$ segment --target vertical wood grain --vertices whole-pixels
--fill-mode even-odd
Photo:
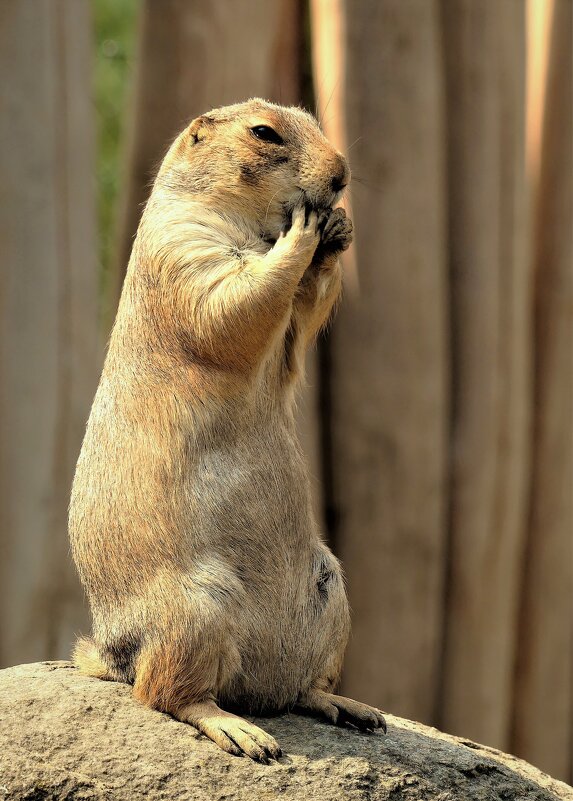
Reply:
[[[67,657],[73,634],[87,622],[83,596],[69,556],[67,536],[67,509],[70,486],[99,367],[93,122],[91,96],[91,41],[89,3],[83,0],[26,0],[0,4],[0,173],[0,502],[0,664]]]
[[[451,528],[440,724],[446,729],[506,749],[511,719],[512,672],[515,656],[520,567],[525,528],[525,494],[529,462],[530,278],[527,223],[527,188],[525,170],[525,5],[517,0],[495,5],[483,0],[464,0],[443,4],[444,36],[448,89],[449,189],[453,367]]]
[[[515,714],[512,750],[557,778],[572,781],[573,712],[572,699],[573,655],[572,646],[573,548],[573,121],[572,6],[569,0],[556,0],[550,37],[549,58],[541,141],[539,186],[534,220],[535,318],[533,465],[529,504],[529,526],[525,565],[515,699]]]
[[[346,134],[345,79],[346,60],[345,5],[344,0],[311,0],[309,5],[310,29],[310,44],[315,112],[325,134],[335,147],[350,158]],[[307,367],[318,383],[319,414],[310,422],[319,426],[318,450],[315,457],[315,464],[320,468],[321,482],[315,489],[314,494],[324,525],[325,533],[330,546],[334,551],[338,551],[335,528],[336,502],[333,485],[332,436],[330,415],[332,398],[330,377],[331,363],[329,326],[318,339],[316,350],[307,356]],[[344,295],[356,288],[356,273],[353,246],[341,256],[344,278]],[[346,190],[341,204],[352,220],[350,190]],[[312,441],[307,432],[306,441]]]
[[[344,692],[406,716],[425,721],[433,719],[442,631],[442,584],[445,541],[446,449],[448,376],[442,73],[437,2],[385,0],[344,5],[346,40],[345,108],[347,140],[351,143],[357,292],[346,292],[331,335],[332,465],[338,521],[336,535],[347,578],[354,623],[343,680]]]

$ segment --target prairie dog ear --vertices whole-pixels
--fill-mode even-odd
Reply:
[[[192,144],[194,144],[208,137],[209,133],[215,123],[212,118],[206,115],[203,115],[193,120],[189,128],[189,134]]]

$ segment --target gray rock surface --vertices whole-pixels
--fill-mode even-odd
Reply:
[[[513,757],[427,727],[387,715],[388,735],[368,734],[337,728],[313,719],[289,714],[267,719],[252,719],[276,737],[286,753],[279,763],[262,765],[226,754],[187,725],[137,704],[127,686],[81,676],[68,662],[45,662],[0,670],[0,799],[35,801],[69,800],[126,801],[173,799],[200,801],[252,801],[275,799],[324,801],[345,800],[432,801],[492,801],[573,799],[573,789]]]

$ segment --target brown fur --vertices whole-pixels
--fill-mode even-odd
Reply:
[[[89,420],[73,486],[70,510],[70,533],[73,553],[93,612],[93,640],[80,640],[73,657],[83,673],[133,683],[135,696],[144,703],[192,723],[227,750],[259,758],[280,753],[276,742],[261,730],[215,705],[255,712],[302,705],[333,720],[336,696],[328,694],[338,679],[349,628],[348,608],[339,564],[321,540],[312,514],[307,471],[295,434],[293,389],[301,375],[304,350],[328,318],[341,289],[338,255],[351,241],[351,224],[335,204],[334,177],[346,184],[349,175],[345,160],[326,140],[313,118],[303,112],[253,100],[199,117],[175,140],[161,167],[137,234],[104,369]],[[345,719],[372,728],[383,724],[381,714],[350,700]],[[263,124],[278,131],[285,144],[260,141],[250,129]]]

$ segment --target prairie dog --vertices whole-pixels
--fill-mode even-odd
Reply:
[[[345,159],[326,140],[314,118],[298,108],[285,108],[256,99],[212,111],[194,120],[174,141],[160,168],[137,233],[103,372],[89,419],[73,485],[70,508],[71,548],[93,612],[93,636],[78,640],[73,661],[87,675],[132,683],[136,699],[196,727],[228,752],[264,761],[280,755],[279,745],[266,732],[229,711],[257,714],[292,708],[308,709],[335,723],[350,723],[365,729],[386,728],[380,711],[334,694],[349,631],[349,612],[339,564],[321,539],[311,508],[308,472],[297,440],[293,415],[294,388],[300,378],[304,352],[330,314],[341,289],[340,252],[350,245],[353,229],[343,210],[334,207],[351,176]]]

